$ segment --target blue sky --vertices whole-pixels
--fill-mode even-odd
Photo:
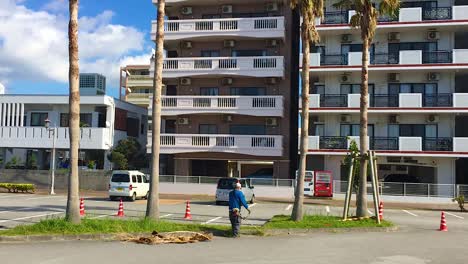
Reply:
[[[68,92],[67,77],[68,65],[67,46],[68,0],[0,0],[0,82],[6,86],[8,93],[40,93],[63,94]],[[82,72],[100,72],[108,77],[108,95],[117,96],[118,76],[118,66],[126,64],[134,64],[149,63],[149,58],[153,44],[150,39],[150,33],[151,21],[156,17],[156,10],[151,0],[80,0],[80,67]]]

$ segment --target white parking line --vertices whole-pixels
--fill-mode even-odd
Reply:
[[[223,217],[218,217],[214,218],[205,222],[204,224],[208,224],[218,220],[222,218]]]
[[[447,212],[445,212],[445,214],[450,215],[457,218],[462,219],[463,219],[465,218],[460,216]]]
[[[18,218],[5,220],[1,220],[0,223],[11,222],[15,221],[28,219],[32,218],[36,218],[41,217],[54,215],[66,213],[64,212],[54,212],[56,213],[52,213],[37,215],[31,216]]]
[[[102,215],[98,216],[89,218],[91,219],[95,219],[102,218],[110,216],[115,216],[113,215]]]
[[[22,194],[20,195],[10,195],[0,196],[0,200],[2,198],[8,198],[17,197],[32,196],[29,194],[30,195],[26,194]]]
[[[373,212],[372,211],[368,209],[369,210],[367,210],[370,215],[373,215]]]
[[[328,206],[326,206],[326,211],[329,215],[330,211],[330,207]]]
[[[61,196],[40,196],[42,197],[29,198],[24,200],[31,200],[44,199],[59,198],[64,198]]]
[[[164,218],[174,215],[172,214],[167,214],[162,216],[159,218]]]
[[[291,204],[289,205],[284,209],[287,211],[291,209],[293,205]]]
[[[23,208],[14,210],[10,210],[0,211],[0,215],[2,213],[6,213],[13,212],[22,211],[30,209],[35,209],[38,207],[25,207],[27,208]]]
[[[415,214],[406,210],[401,210],[404,212],[413,216],[417,217],[418,215]]]

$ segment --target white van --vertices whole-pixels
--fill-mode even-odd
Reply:
[[[218,205],[224,202],[229,202],[229,193],[233,190],[236,183],[241,183],[242,188],[241,190],[245,197],[246,201],[252,204],[255,202],[254,186],[250,186],[250,181],[246,179],[236,178],[220,178],[218,181],[215,198]]]
[[[115,200],[118,198],[128,198],[132,201],[134,201],[138,198],[142,198],[147,199],[149,192],[149,181],[145,174],[141,172],[137,171],[113,171],[110,181],[109,186],[109,196],[110,200]]]

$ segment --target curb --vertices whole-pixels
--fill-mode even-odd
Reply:
[[[321,228],[301,229],[297,229],[293,228],[289,229],[268,229],[264,230],[265,236],[270,236],[293,235],[299,235],[319,233],[345,233],[376,232],[394,232],[399,230],[399,226],[394,226],[390,227],[372,227],[362,228],[358,227],[352,228]]]

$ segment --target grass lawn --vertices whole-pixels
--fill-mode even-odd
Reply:
[[[340,217],[333,216],[313,215],[308,215],[304,216],[303,220],[298,222],[292,221],[289,215],[277,215],[272,218],[268,223],[264,225],[264,229],[277,229],[298,228],[302,229],[321,228],[354,228],[358,227],[362,228],[371,227],[390,227],[394,225],[390,222],[386,221],[382,221],[379,226],[374,219],[366,219],[358,221],[342,221]]]

